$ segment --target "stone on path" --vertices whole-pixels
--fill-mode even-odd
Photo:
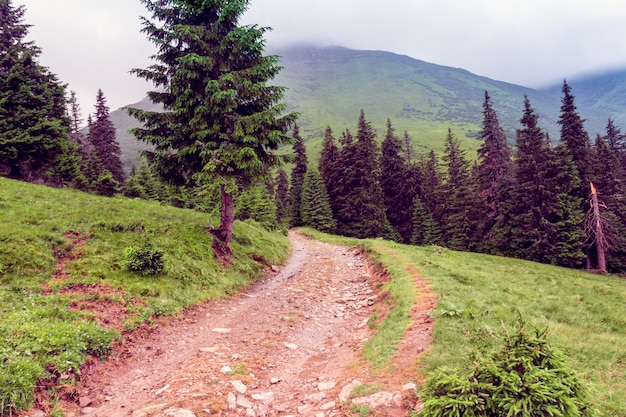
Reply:
[[[350,395],[354,389],[362,384],[359,380],[354,380],[347,385],[343,387],[339,395],[339,400],[343,402],[346,402],[350,397]]]
[[[284,345],[289,349],[294,350],[298,349],[298,345],[285,342]]]
[[[230,382],[236,390],[241,394],[245,394],[246,390],[247,392],[247,388],[241,381],[237,380],[234,380]]]
[[[336,382],[319,382],[318,385],[318,390],[321,391],[326,391],[334,388],[337,384]]]
[[[170,408],[170,409],[164,411],[165,415],[169,417],[196,417],[196,416],[193,412],[189,411],[191,410]]]
[[[253,405],[246,397],[242,395],[238,395],[236,404],[241,407],[249,409],[253,407]]]
[[[361,397],[353,399],[352,402],[353,404],[362,405],[366,405],[371,408],[390,407],[401,407],[403,402],[403,398],[401,393],[397,392],[383,392],[385,391],[372,394],[366,397]]]
[[[233,329],[225,328],[215,328],[211,330],[213,331],[211,332],[226,334],[226,333],[230,333],[232,330]]]
[[[272,392],[265,392],[267,393],[262,393],[252,394],[251,396],[254,400],[261,401],[273,401],[274,399],[274,393]]]

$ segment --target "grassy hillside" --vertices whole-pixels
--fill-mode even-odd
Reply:
[[[572,88],[572,92],[576,98],[576,103],[584,108],[590,108],[608,114],[622,130],[626,130],[626,70],[617,70],[604,73],[594,74],[569,80],[568,83]],[[556,85],[543,89],[548,94],[555,94],[560,92],[561,85]],[[606,125],[606,119],[603,124]],[[589,131],[592,134],[596,132]],[[593,134],[592,139],[596,136]]]
[[[208,215],[194,211],[178,209],[151,202],[121,198],[102,198],[70,190],[53,189],[0,178],[0,333],[4,336],[0,341],[0,416],[14,406],[24,409],[33,399],[33,391],[39,379],[49,381],[39,386],[61,385],[76,380],[79,367],[87,355],[106,356],[121,331],[134,328],[156,316],[175,313],[192,304],[234,293],[260,277],[267,264],[280,264],[288,256],[289,246],[286,236],[268,232],[253,223],[236,222],[233,240],[234,263],[225,269],[213,260],[210,234],[206,231]],[[157,276],[144,276],[126,271],[122,264],[126,248],[142,246],[147,239],[163,254],[165,271]],[[93,299],[106,303],[112,314],[104,319],[89,308]]]
[[[571,366],[580,374],[587,385],[600,416],[626,417],[626,279],[614,276],[606,276],[519,260],[472,253],[457,252],[438,247],[416,247],[375,240],[360,241],[323,235],[309,231],[322,239],[353,245],[361,245],[372,250],[378,261],[387,266],[394,279],[388,287],[399,306],[389,327],[398,327],[401,333],[408,323],[406,319],[412,306],[407,301],[420,298],[402,287],[411,276],[406,271],[417,270],[430,282],[439,300],[434,329],[434,344],[420,360],[419,367],[422,372],[429,373],[443,366],[468,370],[479,353],[488,351],[498,345],[503,328],[512,328],[520,315],[527,322],[540,328],[547,327],[550,339],[566,350]],[[390,344],[386,339],[373,343]],[[399,327],[398,318],[405,323]]]
[[[513,142],[522,115],[524,96],[528,96],[540,117],[539,123],[555,141],[559,136],[560,88],[539,91],[473,74],[465,70],[432,64],[405,56],[379,51],[357,51],[339,47],[317,48],[306,46],[299,46],[267,52],[281,56],[282,69],[274,82],[288,88],[285,99],[290,108],[301,113],[299,123],[312,160],[318,157],[325,127],[330,124],[337,137],[347,128],[355,132],[360,109],[364,110],[367,118],[377,130],[381,140],[386,131],[386,119],[391,119],[398,134],[408,131],[418,151],[441,150],[449,127],[460,140],[464,148],[472,151],[480,145],[475,139],[482,122],[482,107],[485,90],[489,91],[496,111],[510,141]],[[624,111],[623,100],[609,95],[605,101],[613,106],[597,106],[589,102],[577,103],[583,118],[587,119],[586,126],[592,136],[603,131],[610,113]],[[126,131],[137,123],[123,111],[118,110],[110,114],[117,128],[118,139],[125,154],[129,155],[145,145],[137,143]],[[144,100],[133,105],[142,108],[154,108],[150,102]],[[136,159],[132,156],[124,156],[127,166]],[[577,94],[575,84],[573,94]]]

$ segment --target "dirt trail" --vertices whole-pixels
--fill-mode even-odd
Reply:
[[[173,416],[271,416],[298,415],[322,417],[346,415],[346,405],[338,399],[341,390],[355,379],[367,384],[378,381],[360,360],[360,349],[373,334],[367,323],[376,303],[381,302],[377,284],[385,278],[375,274],[367,259],[356,250],[309,239],[295,232],[290,232],[293,249],[292,257],[279,273],[273,274],[241,294],[226,300],[213,301],[194,308],[177,318],[160,321],[158,325],[146,331],[132,333],[106,362],[92,364],[85,369],[78,401],[66,416],[116,417]],[[411,373],[404,370],[395,379],[392,374],[382,378],[385,390],[399,392]],[[401,403],[414,395],[405,392],[404,399],[396,397],[378,415],[406,415]],[[420,334],[430,334],[431,323],[420,316],[418,322]],[[428,341],[422,339],[418,343],[421,350]],[[402,350],[407,349],[405,340]]]

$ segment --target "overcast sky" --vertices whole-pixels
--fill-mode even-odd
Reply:
[[[267,36],[269,46],[281,46],[297,42],[314,42],[324,45],[338,45],[356,49],[383,50],[406,55],[432,63],[467,69],[475,74],[530,87],[537,87],[589,72],[626,66],[626,6],[619,0],[251,0],[250,8],[240,23],[252,23],[274,28]],[[40,61],[77,93],[84,116],[93,110],[97,89],[101,87],[112,110],[141,100],[151,86],[127,72],[133,68],[144,68],[150,64],[148,57],[155,51],[141,30],[139,16],[148,14],[138,0],[12,0],[14,6],[26,5],[25,23],[31,24],[30,37],[43,51]]]

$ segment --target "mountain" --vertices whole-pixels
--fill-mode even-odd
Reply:
[[[399,136],[406,130],[412,138],[417,152],[441,149],[449,127],[459,139],[465,149],[474,150],[480,145],[476,138],[482,122],[482,107],[485,89],[489,92],[495,109],[511,143],[515,141],[515,130],[520,127],[519,120],[522,116],[524,96],[528,96],[534,108],[540,116],[540,124],[555,141],[559,136],[558,118],[560,113],[561,97],[560,89],[536,90],[473,74],[463,69],[442,66],[383,51],[360,51],[337,47],[320,48],[301,45],[267,52],[281,56],[282,69],[274,83],[288,87],[285,100],[290,109],[300,112],[300,130],[313,160],[319,153],[325,128],[330,125],[337,138],[347,128],[355,132],[360,109],[364,109],[367,120],[377,129],[379,138],[384,137],[386,122],[389,117]],[[612,107],[593,106],[593,99],[577,104],[591,136],[603,132]],[[118,129],[118,139],[122,147],[132,152],[140,147],[126,131],[137,124],[122,111],[115,111],[110,114]],[[155,108],[147,99],[131,106],[145,108]],[[620,108],[617,98],[606,101]],[[621,105],[621,111],[626,113],[626,105]]]
[[[570,86],[575,97],[576,103],[579,108],[590,109],[606,114],[612,118],[617,126],[626,129],[626,69],[621,69],[600,73],[596,73],[572,79],[567,81]],[[542,90],[544,93],[552,95],[560,93],[561,85],[553,85]],[[606,126],[606,118],[603,125]],[[587,116],[583,114],[583,119]]]

